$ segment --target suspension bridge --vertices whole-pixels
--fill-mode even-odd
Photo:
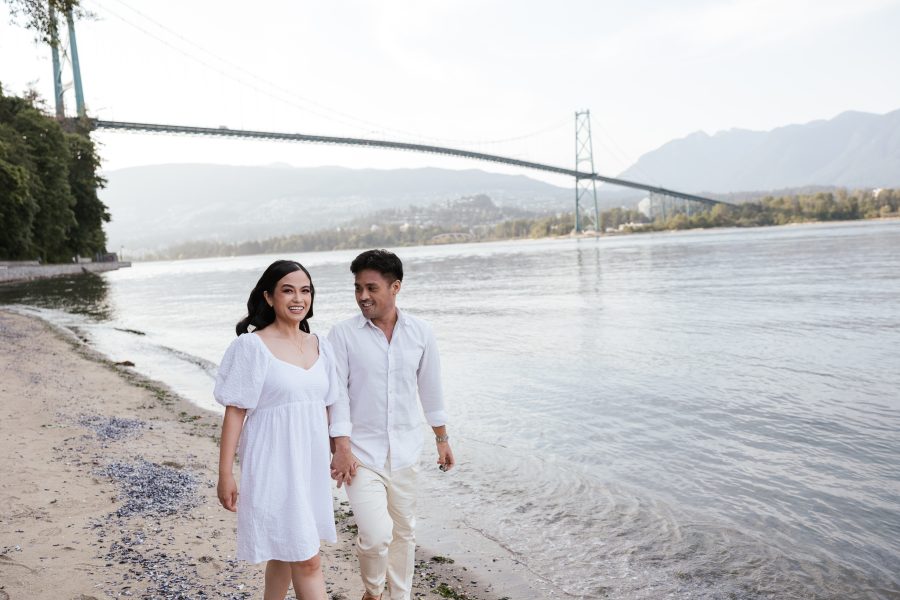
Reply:
[[[575,179],[575,232],[582,232],[584,220],[582,211],[589,208],[584,204],[593,203],[593,225],[600,234],[600,217],[596,189],[597,182],[648,192],[651,202],[651,212],[655,205],[661,205],[663,215],[681,212],[691,213],[697,207],[704,209],[727,202],[645,183],[600,175],[594,169],[589,110],[575,113],[575,169],[522,160],[516,158],[449,147],[392,140],[311,134],[234,129],[223,126],[217,128],[183,125],[118,121],[89,118],[86,113],[73,18],[71,8],[66,15],[78,120],[89,123],[91,130],[105,130],[292,142],[368,147],[449,156],[496,163],[571,177]],[[50,10],[51,32],[51,47],[53,59],[56,116],[62,121],[74,121],[66,116],[63,96],[62,75],[56,17],[51,4]]]

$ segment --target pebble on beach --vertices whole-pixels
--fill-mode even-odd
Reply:
[[[98,415],[81,415],[78,420],[79,425],[93,431],[99,439],[106,441],[113,440],[117,440],[136,435],[147,425],[144,422],[136,419],[129,419],[118,417],[106,417]]]

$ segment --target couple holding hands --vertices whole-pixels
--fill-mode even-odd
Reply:
[[[218,496],[224,508],[237,512],[237,558],[255,563],[267,561],[264,600],[283,600],[292,581],[297,599],[327,600],[319,554],[320,540],[336,541],[331,479],[345,487],[358,528],[357,551],[366,600],[397,600],[410,600],[414,561],[417,464],[423,445],[419,404],[435,434],[439,468],[447,471],[455,464],[447,433],[436,342],[429,324],[398,309],[395,302],[403,279],[402,263],[396,255],[383,249],[360,253],[351,264],[360,315],[336,324],[326,338],[309,332],[315,291],[309,272],[296,261],[277,261],[267,268],[250,294],[246,317],[236,325],[237,335],[221,361],[213,394],[226,409],[221,437]],[[242,466],[240,491],[232,474],[235,452]]]

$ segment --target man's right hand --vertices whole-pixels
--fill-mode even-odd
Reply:
[[[358,463],[351,450],[348,437],[332,438],[334,447],[331,465],[331,476],[337,483],[338,489],[344,484],[350,485],[353,478],[356,474]]]

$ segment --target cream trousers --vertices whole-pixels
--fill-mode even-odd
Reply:
[[[414,535],[418,468],[412,467],[396,471],[382,473],[360,466],[350,485],[345,487],[358,528],[356,544],[363,584],[369,594],[376,597],[388,588],[382,600],[410,600],[414,567],[415,545]]]

